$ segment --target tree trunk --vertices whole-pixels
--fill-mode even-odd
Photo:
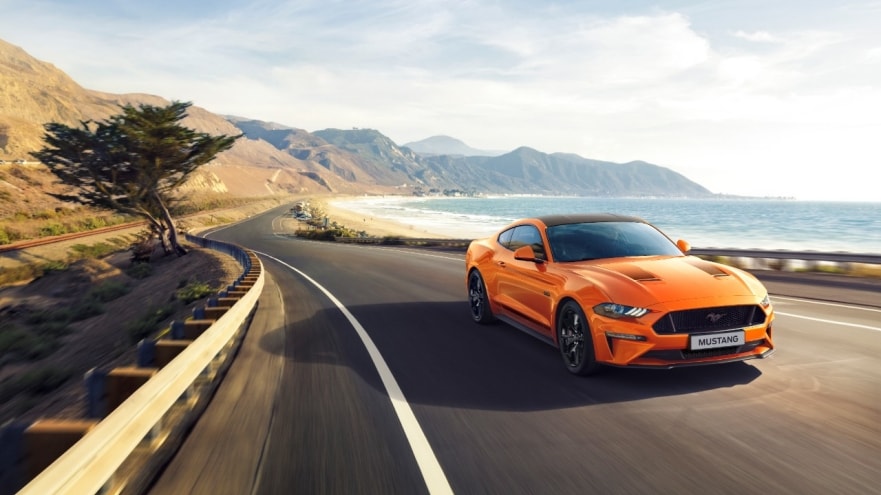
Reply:
[[[166,229],[160,220],[150,215],[145,215],[148,223],[148,228],[150,232],[159,242],[164,254],[167,255],[172,253],[172,250],[165,235]]]
[[[168,209],[157,192],[154,192],[154,197],[161,211],[164,225],[167,230],[168,239],[171,251],[181,257],[189,252],[184,247],[179,244],[176,227]]]

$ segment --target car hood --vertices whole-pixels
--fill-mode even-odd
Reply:
[[[594,287],[601,290],[613,301],[642,306],[694,299],[702,299],[718,297],[763,297],[767,294],[761,283],[751,274],[732,267],[703,260],[693,256],[672,257],[620,258],[588,262],[573,268],[577,275],[591,281]]]

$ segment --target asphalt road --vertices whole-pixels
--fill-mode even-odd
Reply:
[[[503,324],[481,327],[471,322],[466,301],[462,255],[399,248],[344,245],[289,239],[273,235],[274,211],[210,235],[258,250],[270,277],[256,316],[237,358],[211,404],[150,493],[271,494],[275,493],[380,494],[458,493],[465,494],[575,493],[632,494],[859,494],[880,493],[881,464],[881,308],[819,301],[824,294],[852,290],[874,300],[871,287],[835,287],[798,297],[791,280],[768,281],[778,315],[775,325],[776,354],[768,360],[661,371],[610,368],[591,378],[574,377],[565,371],[556,350]]]

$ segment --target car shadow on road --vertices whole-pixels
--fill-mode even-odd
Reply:
[[[604,368],[595,375],[584,377],[572,375],[564,367],[557,349],[503,323],[479,325],[471,320],[466,302],[437,302],[389,304],[348,308],[369,334],[409,403],[492,410],[528,411],[567,408],[689,394],[747,385],[761,376],[761,370],[749,362],[668,369]],[[337,310],[323,310],[287,328],[275,330],[264,336],[262,348],[268,352],[278,352],[270,344],[275,332],[285,332],[285,355],[300,364],[318,363],[348,366],[364,380],[380,390],[384,387],[361,340],[346,319]]]

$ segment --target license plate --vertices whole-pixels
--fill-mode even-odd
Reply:
[[[690,335],[690,349],[695,350],[739,346],[745,344],[745,334],[743,330],[712,334]]]

